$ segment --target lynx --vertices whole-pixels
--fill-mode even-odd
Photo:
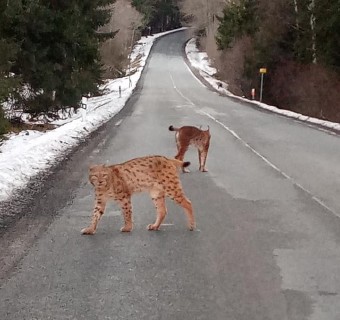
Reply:
[[[183,126],[179,128],[176,128],[171,125],[169,128],[170,131],[176,131],[175,135],[177,148],[178,152],[175,158],[183,161],[185,153],[190,145],[196,146],[198,150],[199,164],[199,170],[203,172],[207,172],[208,171],[205,165],[211,138],[209,126],[207,130],[202,130],[196,127],[192,126]],[[190,172],[183,167],[182,170],[184,172]]]
[[[106,204],[109,199],[115,200],[122,209],[124,220],[124,225],[121,229],[122,232],[129,232],[133,229],[131,197],[133,193],[144,191],[148,191],[156,208],[157,216],[156,221],[152,224],[147,225],[148,230],[158,230],[167,213],[165,202],[165,197],[168,196],[183,208],[187,216],[189,230],[193,230],[195,226],[195,221],[192,206],[190,200],[184,195],[177,168],[181,168],[189,166],[191,162],[185,162],[175,159],[171,159],[161,156],[145,156],[147,157],[136,158],[123,163],[109,166],[101,165],[91,166],[89,170],[89,179],[95,190],[95,204],[92,219],[90,226],[81,230],[82,234],[91,235],[95,233],[98,223],[105,210]]]

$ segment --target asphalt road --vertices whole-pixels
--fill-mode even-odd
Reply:
[[[183,45],[188,36],[185,31],[163,37],[155,44],[138,89],[124,110],[81,145],[47,177],[30,185],[29,199],[10,203],[21,219],[1,229],[0,246],[0,319],[126,319],[299,320],[340,320],[340,165],[340,139],[336,134],[223,97],[203,86],[191,73],[183,58]],[[185,159],[191,161],[191,174],[180,174],[185,192],[192,201],[197,221],[197,231],[188,232],[182,208],[167,200],[168,216],[159,232],[146,231],[146,225],[154,221],[155,211],[148,194],[135,195],[133,199],[135,227],[132,233],[119,233],[123,221],[117,206],[109,205],[94,236],[81,236],[80,230],[89,224],[93,201],[93,192],[87,177],[88,165],[98,163],[118,163],[134,157],[152,154],[174,156],[176,152],[174,134],[167,129],[170,124],[176,126],[185,125],[210,126],[212,137],[207,163],[208,173],[198,172],[197,150],[190,149]]]

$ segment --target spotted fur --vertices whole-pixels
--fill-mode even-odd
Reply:
[[[130,160],[124,163],[109,166],[101,165],[91,166],[89,170],[89,179],[95,190],[95,204],[92,219],[90,226],[81,230],[82,234],[94,234],[96,230],[98,222],[104,213],[107,201],[111,199],[116,201],[122,210],[124,221],[124,225],[120,230],[124,232],[129,232],[133,229],[131,198],[132,194],[143,191],[149,191],[157,212],[157,217],[155,223],[148,225],[148,230],[158,230],[166,215],[167,211],[165,204],[165,196],[169,197],[182,206],[187,216],[189,230],[193,230],[195,226],[195,222],[191,202],[184,194],[179,177],[177,168],[187,167],[191,163],[173,159],[169,159],[162,156],[148,156]]]
[[[194,146],[198,149],[199,165],[199,170],[203,172],[207,172],[206,164],[206,160],[209,148],[211,136],[209,126],[207,130],[202,130],[196,127],[192,126],[183,126],[179,128],[176,128],[171,125],[169,128],[170,131],[176,131],[175,137],[176,139],[177,150],[178,152],[175,158],[183,161],[186,152],[190,145]],[[183,172],[189,172],[189,170],[182,168]]]

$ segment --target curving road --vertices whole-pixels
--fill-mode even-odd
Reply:
[[[72,153],[43,183],[20,210],[21,219],[9,225],[0,238],[0,319],[132,319],[293,320],[340,320],[340,139],[336,134],[223,97],[205,87],[193,76],[183,57],[183,46],[189,35],[183,31],[162,38],[155,44],[138,89],[124,110]],[[199,173],[196,149],[190,149],[185,158],[191,161],[191,173],[180,175],[184,188],[193,205],[197,221],[197,231],[187,232],[185,217],[181,208],[167,200],[169,213],[160,232],[148,232],[145,227],[155,218],[155,212],[148,194],[135,195],[133,199],[135,228],[131,234],[120,233],[122,218],[116,205],[109,205],[95,236],[81,236],[79,231],[89,223],[93,200],[93,191],[87,180],[87,169],[90,164],[121,162],[133,157],[151,154],[174,156],[176,152],[174,134],[167,129],[170,124],[177,126],[184,125],[210,126],[212,137],[207,163],[208,173]]]

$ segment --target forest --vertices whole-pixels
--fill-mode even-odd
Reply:
[[[259,68],[266,68],[267,72],[264,77],[263,102],[310,116],[332,121],[340,122],[340,108],[339,104],[340,94],[340,34],[340,3],[336,0],[249,0],[228,1],[214,0],[204,1],[183,0],[181,4],[181,12],[195,25],[199,39],[199,43],[202,50],[206,51],[218,70],[218,77],[229,84],[229,90],[235,94],[251,98],[251,88],[256,88],[257,99],[259,99],[260,77]]]
[[[129,56],[133,43],[143,36],[184,26],[193,27],[198,47],[207,53],[212,63],[218,71],[216,77],[228,84],[228,89],[234,94],[251,98],[251,89],[256,88],[256,99],[259,99],[260,78],[259,68],[266,68],[267,72],[264,76],[263,102],[310,116],[340,123],[340,34],[340,5],[338,0],[139,0],[0,0],[0,135],[6,133],[17,119],[12,117],[13,111],[24,112],[33,119],[43,114],[56,115],[58,111],[71,107],[78,109],[82,96],[100,95],[99,85],[106,79],[126,76]]]

